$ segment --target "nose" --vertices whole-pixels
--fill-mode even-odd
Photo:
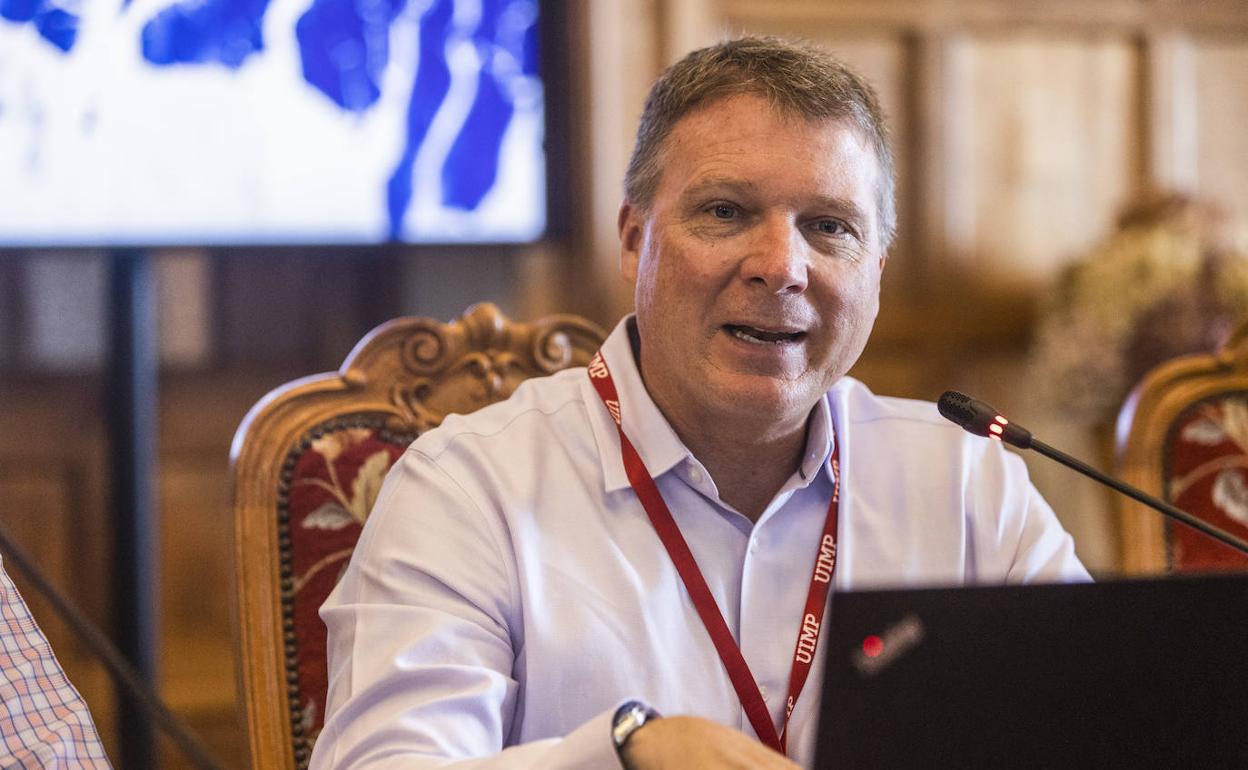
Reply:
[[[808,245],[793,221],[783,215],[766,218],[755,230],[754,235],[747,247],[748,251],[741,263],[741,276],[746,282],[764,289],[772,294],[800,294],[806,290],[808,279]]]

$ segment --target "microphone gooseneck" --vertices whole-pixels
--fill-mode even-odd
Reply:
[[[988,404],[956,391],[946,391],[940,398],[937,405],[941,415],[973,434],[1003,441],[1021,449],[1032,449],[1171,518],[1195,529],[1248,556],[1248,542],[1224,530],[1199,519],[1176,507],[1131,485],[1107,475],[1081,461],[1034,438],[1030,432],[1008,420]]]

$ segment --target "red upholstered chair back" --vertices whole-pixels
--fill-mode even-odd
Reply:
[[[1132,393],[1118,418],[1118,454],[1122,476],[1129,482],[1163,498],[1187,512],[1243,538],[1248,538],[1248,324],[1244,325],[1217,354],[1183,356],[1151,370]],[[1248,558],[1182,524],[1172,523],[1131,500],[1122,505],[1123,566],[1129,573],[1190,572],[1248,569]]]
[[[586,364],[605,336],[597,326],[573,316],[554,316],[529,324],[511,323],[492,305],[480,304],[449,324],[414,317],[395,320],[376,328],[356,346],[337,373],[308,377],[276,389],[254,406],[236,433],[231,452],[233,490],[236,621],[240,684],[253,768],[304,768],[323,723],[326,691],[326,630],[317,612],[344,569],[386,472],[413,439],[451,413],[465,413],[507,397],[523,379]]]

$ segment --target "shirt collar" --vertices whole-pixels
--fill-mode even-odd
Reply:
[[[604,343],[601,350],[619,395],[623,430],[637,451],[650,474],[656,478],[692,456],[646,391],[632,348],[629,328],[634,322],[634,316],[630,315],[619,322]],[[592,431],[599,446],[605,487],[608,493],[630,487],[623,464],[617,428],[587,376],[584,385],[587,400],[594,405],[589,410]]]
[[[630,327],[636,322],[630,314],[618,323],[602,346],[602,353],[620,396],[623,430],[635,447],[652,477],[657,478],[684,461],[694,459],[650,396],[641,377],[630,338]],[[611,492],[629,488],[630,484],[623,466],[618,429],[587,376],[583,385],[587,401],[593,405],[589,409],[591,427],[600,451],[605,490]],[[798,472],[802,486],[806,486],[823,466],[830,475],[828,460],[835,440],[831,407],[826,394],[817,402],[811,415],[807,433],[807,442]]]
[[[807,431],[807,440],[803,456],[797,472],[804,484],[809,483],[822,466],[830,473],[831,469],[828,461],[836,440],[828,394],[824,394],[817,402],[810,416]]]

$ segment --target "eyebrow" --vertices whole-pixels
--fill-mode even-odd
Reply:
[[[731,177],[708,177],[697,182],[685,190],[681,197],[686,198],[698,197],[715,189],[724,188],[732,190],[753,191],[757,190],[758,185],[751,180]]]

